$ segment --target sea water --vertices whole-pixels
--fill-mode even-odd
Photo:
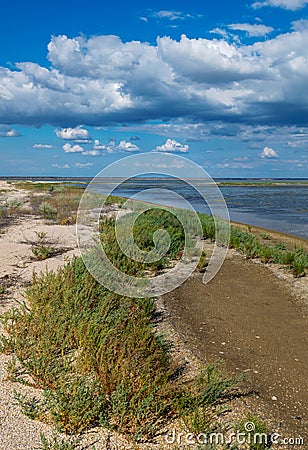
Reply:
[[[289,184],[285,182],[267,185],[257,183],[218,185],[227,206],[231,220],[295,235],[308,239],[308,183]],[[197,190],[202,191],[202,182],[192,181],[197,189],[192,188],[188,179],[187,182],[176,180],[150,179],[133,179],[120,183],[112,194],[129,198],[133,196],[137,199],[154,203],[171,206],[181,206],[174,204],[174,192],[185,198],[198,212],[211,213],[208,204]],[[117,183],[103,183],[97,186],[98,191],[104,191]],[[203,189],[204,196],[206,200],[211,190]]]

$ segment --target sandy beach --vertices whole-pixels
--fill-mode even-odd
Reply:
[[[308,277],[296,278],[282,267],[272,264],[262,264],[257,260],[249,260],[234,250],[230,250],[221,270],[209,284],[203,285],[201,274],[195,274],[180,287],[157,301],[162,314],[162,320],[158,327],[167,334],[174,345],[173,352],[187,360],[190,371],[202,361],[223,360],[229,373],[244,373],[250,376],[243,384],[243,389],[252,394],[230,400],[230,414],[226,416],[230,421],[244,414],[257,414],[268,421],[273,431],[279,431],[282,436],[304,437],[307,441],[308,410],[307,383],[307,339]],[[14,221],[4,223],[0,231],[0,282],[5,291],[0,295],[0,315],[23,299],[22,292],[31,281],[33,274],[57,269],[79,252],[77,247],[74,225],[54,225],[39,217],[29,214],[29,192],[4,182],[0,182],[0,191],[7,201],[21,202],[26,213],[19,214]],[[40,445],[40,431],[52,435],[52,426],[25,418],[14,398],[14,388],[24,393],[31,392],[32,388],[14,383],[7,379],[7,366],[10,356],[0,354],[0,447],[6,450],[32,450]],[[86,444],[95,444],[97,449],[112,448],[110,442],[118,442],[118,448],[136,448],[121,436],[96,428],[83,439]],[[44,233],[59,250],[56,255],[43,261],[36,261],[30,249],[39,233]],[[307,241],[279,233],[269,232],[273,238],[290,246],[297,244],[308,247]],[[163,438],[158,437],[156,442],[137,448],[173,448],[164,445]],[[252,227],[253,231],[260,234],[263,230]],[[274,448],[288,448],[283,446]]]

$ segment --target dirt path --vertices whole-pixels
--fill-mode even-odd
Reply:
[[[266,413],[292,434],[305,436],[307,442],[307,420],[308,404],[307,383],[308,363],[307,324],[302,307],[297,302],[286,281],[278,279],[267,267],[247,260],[242,256],[231,252],[217,276],[207,285],[203,285],[201,275],[195,275],[175,291],[165,296],[166,306],[169,311],[173,325],[196,355],[203,360],[211,361],[220,358],[226,362],[227,369],[235,373],[240,371],[248,372],[251,377],[251,385],[258,391]]]

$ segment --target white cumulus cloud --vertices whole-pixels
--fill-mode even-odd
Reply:
[[[228,29],[242,31],[246,32],[248,36],[255,37],[265,36],[274,30],[272,27],[261,24],[238,23],[237,23],[236,23],[228,25]]]
[[[101,156],[102,154],[101,152],[95,149],[93,150],[87,150],[82,152],[82,155],[87,156],[93,156],[91,157]]]
[[[137,152],[140,150],[139,147],[131,142],[123,140],[116,146],[112,145],[110,145],[108,146],[110,150],[114,150],[120,152]]]
[[[49,144],[43,144],[37,143],[39,144],[34,144],[32,148],[35,149],[49,149],[53,148],[53,145]]]
[[[61,139],[68,140],[77,140],[82,141],[91,139],[91,137],[88,131],[89,130],[84,129],[79,126],[75,128],[64,128],[59,130],[59,129],[55,130],[55,134]]]
[[[57,168],[62,169],[68,169],[71,167],[67,164],[56,164],[58,163],[54,164],[51,166]]]
[[[88,144],[92,144],[92,139],[75,139],[74,142],[75,143]]]
[[[185,15],[184,13],[179,11],[166,10],[162,10],[153,13],[152,16],[162,19],[164,19],[174,20],[182,19],[186,16]]]
[[[80,168],[88,168],[93,166],[93,163],[77,163],[76,162],[75,167]]]
[[[104,150],[106,149],[106,145],[102,144],[99,140],[96,139],[94,142],[94,149],[99,150]]]
[[[304,31],[308,30],[308,20],[306,19],[301,19],[292,22],[292,29],[295,31]]]
[[[156,12],[151,13],[151,16],[160,19],[167,19],[171,21],[180,20],[196,17],[191,14],[180,11],[172,10],[161,10]]]
[[[219,27],[215,27],[214,29],[210,30],[210,33],[214,34],[218,34],[219,35],[226,39],[228,38],[228,34],[225,29],[223,29]]]
[[[69,143],[67,143],[62,146],[63,150],[67,153],[79,153],[84,151],[83,147],[77,144],[76,145],[72,145]]]
[[[278,158],[279,156],[278,154],[273,148],[265,146],[261,154],[261,158],[263,159],[274,158]]]
[[[188,153],[189,147],[187,144],[184,145],[180,143],[173,139],[167,138],[166,143],[160,146],[157,146],[154,151],[159,152],[166,152],[175,153],[173,152],[182,153]]]
[[[59,128],[55,132],[58,138],[87,143],[91,138],[88,131],[80,126],[73,128],[61,128],[68,124],[83,124],[87,126],[106,126],[121,123],[128,124],[153,121],[178,119],[204,124],[216,121],[255,125],[301,126],[307,125],[308,27],[303,22],[293,25],[293,31],[266,40],[262,39],[250,45],[227,41],[223,39],[190,39],[184,35],[178,40],[165,36],[157,38],[156,44],[136,41],[122,42],[118,36],[101,36],[69,38],[63,35],[53,36],[48,46],[49,69],[34,62],[17,63],[15,69],[0,67],[0,123],[40,126],[47,123]],[[115,149],[116,145],[106,145],[106,152],[120,151],[133,151],[129,148]],[[260,28],[249,29],[245,23],[246,32],[262,34]],[[0,130],[0,137],[10,133]]]
[[[308,4],[308,0],[265,0],[263,1],[257,1],[252,4],[252,7],[256,9],[261,8],[267,6],[275,7],[279,7],[288,10],[294,11],[300,9],[304,7]]]
[[[18,137],[22,135],[16,130],[9,127],[5,125],[0,125],[0,137]]]

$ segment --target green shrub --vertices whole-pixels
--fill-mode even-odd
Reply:
[[[75,437],[62,437],[58,436],[55,432],[50,438],[46,437],[43,433],[40,433],[41,445],[37,450],[76,450],[74,449],[80,448],[81,450],[80,444],[79,446],[81,440],[79,436]],[[95,450],[95,446],[92,446],[90,450]]]
[[[8,211],[6,207],[2,205],[0,205],[0,220],[5,219],[7,217],[8,213]]]
[[[269,240],[271,239],[271,235],[267,233],[262,233],[261,232],[260,237],[265,240]]]
[[[208,265],[207,256],[206,258],[206,254],[203,250],[199,260],[197,267],[198,271],[201,273],[205,272]]]
[[[55,247],[51,246],[41,245],[36,245],[31,248],[31,250],[36,260],[44,260],[53,256],[57,253]]]
[[[22,306],[17,310],[12,311],[6,323],[10,341],[7,347],[13,350],[24,371],[30,375],[35,386],[45,389],[45,398],[47,407],[54,421],[63,431],[77,432],[103,419],[112,428],[131,434],[152,435],[154,429],[171,409],[170,399],[172,390],[169,381],[173,368],[169,361],[168,347],[164,340],[153,333],[151,319],[154,309],[153,301],[127,298],[109,292],[95,281],[86,270],[81,259],[77,258],[56,273],[48,273],[40,277],[34,277],[32,286],[27,290],[27,299],[29,306]]]
[[[270,247],[266,246],[262,246],[260,249],[259,254],[259,256],[262,262],[265,263],[269,263],[273,261],[272,249]]]
[[[39,207],[39,211],[42,213],[44,218],[49,220],[53,220],[56,219],[57,215],[57,209],[47,202],[42,202]]]
[[[263,263],[268,263],[272,262],[278,264],[286,266],[291,270],[292,270],[295,276],[304,276],[308,268],[308,255],[302,247],[297,247],[295,246],[293,250],[289,250],[284,243],[279,242],[274,244],[269,243],[269,244],[261,242],[258,237],[250,233],[245,232],[236,227],[231,227],[230,241],[229,246],[236,249],[245,255],[250,258],[260,258]]]
[[[216,418],[222,411],[218,406],[221,401],[229,397],[232,391],[241,378],[230,377],[220,368],[218,364],[211,364],[202,369],[199,375],[179,393],[176,402],[181,416],[188,428],[195,433],[205,432],[210,432],[215,426]]]
[[[47,237],[47,233],[45,232],[39,232],[35,231],[37,238],[36,240],[28,240],[29,244],[31,244],[31,250],[35,259],[40,260],[44,260],[53,256],[61,252],[62,249],[58,248],[57,248],[53,245],[54,243],[51,239]]]
[[[201,222],[204,237],[213,241],[215,240],[215,226],[214,217],[199,213],[198,215]]]
[[[106,399],[99,382],[90,377],[83,375],[72,375],[69,377],[59,379],[55,389],[46,388],[43,393],[45,398],[44,405],[51,415],[54,423],[59,431],[67,433],[79,433],[92,426],[98,424],[98,419],[101,412],[107,410],[108,406]]]
[[[175,215],[168,211],[155,208],[140,214],[134,223],[133,232],[135,243],[139,249],[145,253],[145,257],[143,262],[134,259],[131,243],[128,237],[124,243],[124,249],[125,253],[120,249],[115,231],[115,219],[104,219],[100,221],[101,239],[106,253],[110,261],[119,269],[130,275],[143,276],[144,270],[148,270],[157,271],[169,266],[171,260],[180,258],[184,249],[185,243],[185,234],[181,222]],[[160,257],[159,253],[156,261],[147,263],[146,256],[149,252],[155,249],[153,238],[154,233],[163,228],[170,240],[170,246],[166,239],[166,244],[167,252]],[[123,220],[129,221],[131,216],[127,213]],[[188,240],[186,246],[193,246],[193,243]],[[190,216],[187,216],[187,224]],[[161,239],[159,245],[163,244]]]
[[[14,390],[14,397],[17,401],[19,404],[23,413],[24,414],[29,418],[33,420],[42,418],[43,410],[42,403],[34,396],[31,397],[26,395],[23,395]]]
[[[296,254],[293,260],[292,266],[293,272],[296,277],[300,277],[305,275],[308,265],[308,259],[307,255],[303,254]]]
[[[281,243],[275,243],[274,245],[274,249],[282,250],[286,250],[286,246],[285,244],[280,242]]]
[[[237,425],[237,429],[240,433],[244,433],[247,438],[247,442],[251,441],[249,445],[249,450],[264,450],[269,447],[271,443],[267,442],[269,431],[266,422],[257,417],[250,414],[245,418],[240,421]],[[249,424],[253,428],[252,431],[247,431],[247,426]]]
[[[63,186],[55,185],[50,185],[50,183],[39,185],[34,183],[30,186],[26,185],[26,188],[31,190],[32,194],[30,200],[34,212],[41,214],[45,219],[52,220],[57,220],[57,223],[63,225],[76,223],[77,212],[80,200],[83,193],[83,188],[80,188],[62,185]],[[41,195],[43,190],[47,194]],[[38,192],[40,195],[36,195]]]

